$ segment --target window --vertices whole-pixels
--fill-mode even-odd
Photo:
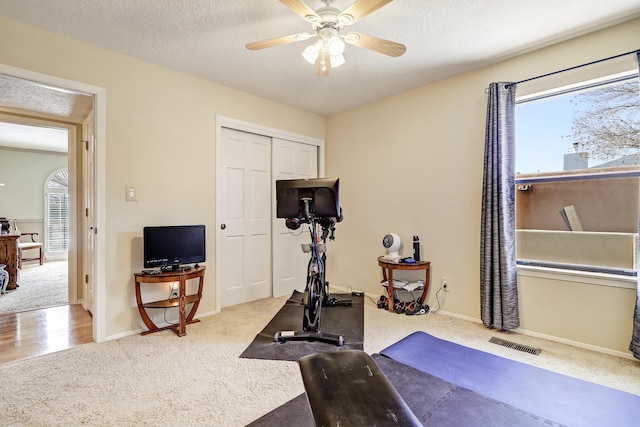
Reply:
[[[59,256],[66,256],[69,246],[69,218],[68,173],[67,168],[56,171],[50,175],[45,184],[45,251],[48,255]]]
[[[640,178],[640,90],[636,73],[539,96],[533,96],[518,100],[516,111],[516,234],[518,264],[629,275],[637,275],[638,213]]]

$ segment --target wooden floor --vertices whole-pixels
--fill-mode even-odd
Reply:
[[[83,309],[80,304],[59,306],[10,314],[0,315],[0,363],[4,363],[58,351],[93,341],[92,334],[92,315]]]

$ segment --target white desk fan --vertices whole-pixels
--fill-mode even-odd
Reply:
[[[391,260],[398,260],[401,258],[400,251],[402,244],[400,237],[398,235],[393,233],[389,233],[384,236],[383,241],[383,245],[387,251],[385,258]]]

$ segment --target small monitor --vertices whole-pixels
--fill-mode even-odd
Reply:
[[[143,260],[144,268],[160,267],[164,269],[169,268],[176,270],[182,265],[198,263],[206,261],[206,234],[204,225],[184,225],[180,226],[149,226],[143,228]]]
[[[276,216],[279,218],[303,218],[305,214],[303,198],[310,198],[310,213],[316,217],[340,217],[339,188],[339,178],[318,178],[314,179],[276,180],[276,198],[277,203]]]

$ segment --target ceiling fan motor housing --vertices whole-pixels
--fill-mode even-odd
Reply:
[[[313,24],[316,31],[321,28],[328,27],[339,29],[343,26],[352,24],[355,20],[353,16],[329,5],[335,0],[323,0],[327,6],[318,9],[315,13],[317,15],[312,15],[305,17],[306,20]]]
[[[320,8],[316,12],[319,17],[320,17],[319,24],[321,26],[325,24],[338,24],[338,17],[341,11],[333,7],[328,6]]]

